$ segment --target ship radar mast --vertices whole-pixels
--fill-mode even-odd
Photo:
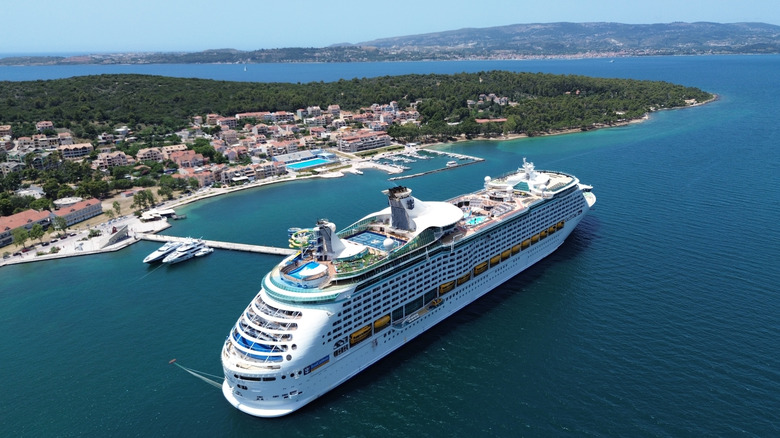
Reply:
[[[529,180],[533,180],[535,176],[535,168],[533,163],[526,160],[526,156],[523,159],[523,164],[522,168],[525,174],[525,179]]]

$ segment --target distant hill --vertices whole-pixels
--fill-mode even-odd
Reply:
[[[520,24],[486,28],[471,28],[442,32],[382,39],[364,42],[357,46],[400,51],[428,51],[436,49],[476,56],[504,57],[544,55],[552,56],[612,53],[630,55],[659,54],[766,53],[780,53],[780,26],[761,23],[738,23],[726,24],[702,22],[693,23],[645,24],[598,23],[564,23]]]
[[[72,57],[20,57],[0,59],[0,65],[39,65],[145,63],[268,63],[291,62],[342,62],[488,59],[514,59],[560,57],[607,57],[661,55],[740,54],[757,54],[780,53],[780,26],[763,23],[711,23],[707,22],[654,24],[588,23],[569,23],[521,24],[484,28],[471,28],[441,32],[381,39],[354,44],[340,44],[322,48],[287,48],[250,51],[223,49],[186,53],[135,53],[88,55]]]

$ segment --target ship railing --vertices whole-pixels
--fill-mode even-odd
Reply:
[[[259,295],[257,300],[255,301],[255,305],[259,311],[269,316],[276,317],[282,319],[300,319],[302,315],[300,311],[288,311],[276,308],[265,303]]]
[[[254,312],[247,312],[247,319],[251,322],[255,324],[259,327],[273,330],[284,331],[291,331],[297,329],[297,323],[281,323],[273,321],[267,320],[258,315]]]

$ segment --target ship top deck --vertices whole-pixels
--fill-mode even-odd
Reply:
[[[386,262],[438,241],[442,244],[449,244],[481,232],[540,203],[580,183],[576,177],[564,173],[549,171],[536,171],[531,163],[524,161],[523,167],[495,179],[486,176],[483,189],[441,202],[421,201],[411,196],[411,190],[401,187],[389,190],[391,206],[367,216],[337,233],[333,224],[327,223],[332,232],[330,248],[316,248],[309,242],[320,241],[327,230],[301,230],[309,234],[307,238],[291,239],[299,244],[301,251],[283,262],[269,276],[273,285],[285,291],[285,298],[299,301],[333,299],[338,293],[335,286],[377,268]],[[314,273],[308,277],[300,274],[307,271]],[[305,265],[308,269],[300,270]]]

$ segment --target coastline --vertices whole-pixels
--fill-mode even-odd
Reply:
[[[345,176],[343,170],[351,174],[350,170],[342,167],[334,171],[327,171],[315,174],[299,176],[295,174],[283,177],[275,177],[269,180],[255,181],[232,187],[206,188],[178,199],[163,202],[154,208],[165,209],[172,209],[215,197],[249,189],[293,181],[320,178],[336,178]],[[34,255],[31,251],[20,256],[12,256],[8,258],[0,259],[0,268],[10,265],[113,252],[120,250],[138,241],[134,234],[114,244],[95,248],[95,239],[85,240],[93,245],[91,250],[76,250],[76,244],[63,246],[57,254]],[[172,226],[166,219],[160,221],[142,222],[137,218],[128,215],[92,226],[88,225],[74,236],[79,240],[84,239],[91,228],[100,229],[106,233],[109,227],[120,225],[128,225],[129,233],[142,232],[155,234]],[[450,144],[472,141],[511,141],[523,138],[531,138],[526,134],[511,134],[495,137],[479,136],[467,139],[465,135],[443,141],[418,144],[419,149],[434,148]],[[617,122],[609,125],[603,124],[595,125],[590,129],[572,128],[543,133],[534,137],[540,137],[581,133],[593,130],[627,126],[649,120],[650,112],[641,117]],[[375,162],[370,158],[362,158],[348,153],[349,161],[343,164],[352,169],[374,168],[392,174],[401,173],[401,169],[383,165]],[[718,100],[719,96],[714,93],[712,98],[706,101],[693,103],[685,107],[677,108],[664,108],[663,110],[682,109],[699,106]],[[105,209],[110,209],[113,197],[101,202],[106,204]],[[394,155],[394,152],[381,154]]]

